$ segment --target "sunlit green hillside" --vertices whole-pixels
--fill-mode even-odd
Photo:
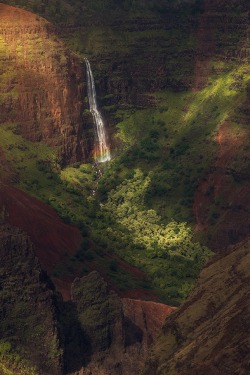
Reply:
[[[237,192],[245,185],[247,172],[247,101],[249,97],[249,45],[246,37],[247,21],[246,3],[230,3],[226,9],[219,7],[208,11],[202,1],[182,2],[152,2],[147,6],[141,1],[58,2],[8,1],[7,3],[26,7],[56,23],[56,31],[70,49],[76,53],[81,62],[85,56],[89,58],[94,74],[99,102],[109,133],[113,158],[111,162],[99,165],[83,164],[79,163],[62,168],[56,150],[41,143],[30,143],[19,135],[17,124],[3,122],[0,127],[1,145],[12,172],[12,183],[54,207],[65,221],[77,224],[85,235],[99,246],[99,253],[85,244],[74,259],[67,259],[54,270],[54,276],[61,277],[74,273],[76,268],[83,274],[87,272],[80,261],[87,259],[107,268],[111,277],[121,290],[143,287],[156,291],[162,300],[170,304],[178,304],[187,297],[202,266],[212,253],[207,246],[220,229],[230,205],[224,189],[215,194],[216,186],[208,185],[205,195],[209,205],[205,214],[205,232],[197,232],[197,218],[195,214],[196,194],[201,182],[218,167],[216,163],[220,152],[219,132],[223,126],[241,142],[236,154],[230,153],[229,165],[219,166],[226,180],[228,190]],[[100,249],[113,253],[145,271],[146,276],[139,285],[126,274],[120,275],[117,265],[110,265],[100,254]],[[226,17],[226,28],[220,28],[222,17]],[[4,91],[0,97],[1,102],[7,100]],[[7,67],[2,75],[2,82],[8,71]]]

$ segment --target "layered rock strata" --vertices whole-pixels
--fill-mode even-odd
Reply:
[[[183,305],[167,318],[161,334],[153,348],[147,361],[143,375],[230,375],[234,374],[245,375],[249,373],[250,349],[250,293],[249,289],[250,275],[250,242],[247,241],[227,250],[223,255],[215,257],[204,269],[201,274],[197,285],[188,300]]]
[[[27,139],[33,141],[42,141],[57,148],[60,158],[61,164],[84,160],[88,158],[91,148],[91,130],[92,126],[90,117],[83,119],[83,113],[88,104],[83,100],[87,97],[85,79],[85,65],[79,61],[77,57],[68,51],[63,44],[55,35],[54,27],[44,19],[24,10],[0,4],[0,69],[1,73],[0,84],[1,89],[0,106],[0,122],[11,122],[16,124],[16,131]]]

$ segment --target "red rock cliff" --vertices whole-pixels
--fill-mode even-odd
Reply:
[[[0,4],[0,65],[1,75],[0,122],[12,122],[16,124],[18,132],[31,141],[44,141],[49,145],[57,147],[63,163],[87,159],[90,147],[88,143],[86,134],[88,125],[83,123],[82,114],[84,110],[84,99],[86,95],[85,76],[85,67],[79,61],[76,56],[73,56],[55,36],[53,26],[45,20],[29,12],[2,4]]]

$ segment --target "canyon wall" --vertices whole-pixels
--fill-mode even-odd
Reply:
[[[249,60],[248,17],[246,1],[236,0],[232,2],[207,0],[194,4],[179,4],[177,8],[166,9],[162,14],[157,12],[127,15],[112,10],[109,17],[105,17],[99,22],[101,16],[97,11],[87,18],[89,3],[79,19],[71,23],[59,24],[56,28],[43,19],[19,9],[1,5],[1,68],[4,73],[1,78],[0,122],[14,122],[14,131],[33,141],[44,141],[58,149],[61,165],[82,160],[89,160],[93,149],[93,130],[86,97],[85,66],[80,63],[75,55],[69,52],[55,36],[55,32],[82,56],[88,56],[93,68],[100,107],[105,119],[114,154],[120,154],[122,144],[114,135],[118,130],[114,127],[128,114],[147,108],[154,108],[157,116],[159,101],[155,94],[160,91],[200,93],[209,86],[216,76],[220,80],[230,72],[235,76],[235,85],[229,90],[236,91],[240,99],[235,111],[229,111],[224,122],[214,120],[213,130],[218,132],[218,137],[211,136],[210,141],[216,143],[217,153],[204,174],[197,181],[197,190],[193,198],[193,216],[197,224],[196,228],[208,245],[215,249],[234,243],[249,235],[249,205],[247,198],[249,187],[246,140],[249,135],[247,127],[249,104],[249,90],[242,82],[241,74],[235,72],[242,70],[242,75],[247,74]],[[198,122],[204,128],[211,120],[200,107]],[[183,106],[183,117],[189,110],[189,102]],[[170,102],[167,110],[176,110]],[[206,102],[214,100],[212,94]],[[182,127],[182,121],[176,125]],[[211,156],[203,155],[205,159]]]
[[[230,248],[221,255],[212,259],[202,271],[197,284],[187,301],[183,305],[167,318],[161,334],[149,355],[143,374],[148,375],[211,375],[229,375],[234,374],[245,375],[249,372],[250,348],[250,324],[250,301],[249,288],[250,274],[249,270],[250,258],[250,244],[248,240],[236,246]]]
[[[33,245],[28,237],[21,231],[5,224],[5,213],[1,210],[0,223],[0,253],[1,257],[0,278],[0,373],[24,375],[59,375],[63,374],[128,375],[137,374],[143,367],[148,350],[159,333],[167,315],[175,309],[162,304],[137,300],[122,299],[109,289],[106,283],[96,271],[83,278],[75,280],[72,286],[72,300],[64,301],[59,294],[55,292],[54,287],[46,273],[41,268],[38,260],[34,255]]]
[[[204,133],[210,132],[209,142],[216,144],[212,156],[208,146],[206,154],[200,156],[204,159],[198,161],[197,168],[210,158],[205,173],[198,173],[196,191],[193,197],[193,216],[196,223],[196,231],[212,249],[218,250],[247,237],[250,233],[249,210],[249,150],[247,142],[249,135],[249,82],[246,78],[249,74],[249,8],[246,1],[206,0],[187,5],[183,4],[165,10],[162,14],[142,12],[134,15],[110,17],[103,21],[102,30],[94,26],[95,33],[88,24],[89,32],[81,27],[63,30],[62,35],[80,36],[84,42],[83,52],[91,56],[98,83],[97,89],[102,110],[110,125],[110,131],[116,133],[115,125],[137,111],[151,108],[155,109],[155,118],[161,102],[155,94],[164,91],[173,92],[177,95],[182,92],[191,93],[183,107],[180,117],[176,122],[177,129],[181,129],[184,122],[185,114],[189,114],[193,111],[192,98],[204,98],[195,104],[197,116],[197,127],[204,128]],[[218,89],[223,100],[219,106],[215,98],[217,92],[208,92],[213,82],[226,82],[228,78],[234,78],[227,93],[222,86]],[[174,111],[175,106],[171,101],[166,104],[168,111]],[[119,154],[121,145],[114,136],[113,147],[117,147]],[[189,130],[193,132],[194,125],[185,123]],[[230,95],[235,95],[235,103],[230,103]],[[205,111],[211,105],[211,111]]]
[[[195,61],[195,77],[193,89],[196,93],[210,86],[212,76],[225,77],[230,71],[234,81],[230,86],[228,92],[220,95],[229,96],[233,91],[237,93],[234,103],[228,108],[225,100],[225,117],[216,124],[216,131],[214,140],[217,146],[217,151],[214,155],[214,159],[205,176],[199,181],[194,198],[193,210],[197,225],[196,230],[203,233],[207,244],[216,251],[248,237],[250,233],[250,224],[249,215],[250,209],[249,192],[250,188],[249,175],[249,147],[247,141],[249,137],[249,108],[250,98],[249,79],[243,82],[243,77],[249,74],[250,53],[249,48],[249,18],[247,2],[233,1],[229,3],[224,0],[219,1],[207,0],[204,3],[204,11],[200,17],[197,32],[197,49]],[[210,120],[203,118],[203,126]]]
[[[77,359],[71,347],[66,347],[66,363],[68,364],[67,373],[84,375],[92,373],[97,375],[128,375],[137,374],[143,367],[147,352],[157,336],[167,315],[175,309],[158,303],[127,299],[120,299],[114,292],[109,290],[107,285],[97,272],[94,271],[87,276],[80,279],[76,279],[72,286],[72,300],[75,305],[79,320],[80,326],[79,332],[82,332],[82,350]],[[83,366],[81,369],[81,356]]]
[[[0,4],[0,64],[1,74],[0,85],[1,89],[0,106],[0,122],[5,123],[14,123],[16,133],[22,135],[27,139],[33,141],[42,141],[58,149],[60,164],[65,164],[71,162],[87,160],[92,146],[91,130],[92,126],[89,116],[83,120],[83,112],[89,107],[86,101],[85,64],[79,61],[77,57],[66,49],[64,45],[55,35],[55,29],[50,23],[36,15],[20,9]]]
[[[0,276],[0,374],[37,375],[35,374],[59,375],[62,373],[62,349],[60,346],[60,336],[57,322],[56,299],[53,285],[39,265],[37,258],[35,258],[32,245],[29,238],[22,232],[4,224],[1,217],[0,230],[0,253],[1,259]]]
[[[5,222],[12,226],[20,229],[29,236],[34,246],[34,251],[43,269],[51,276],[56,265],[64,259],[65,254],[73,255],[78,249],[82,240],[82,237],[79,229],[72,225],[68,225],[64,223],[53,209],[39,200],[21,190],[9,185],[0,183],[0,210],[4,216]],[[63,281],[55,278],[54,280],[57,290],[61,292],[65,298],[69,297],[69,293],[64,290]]]

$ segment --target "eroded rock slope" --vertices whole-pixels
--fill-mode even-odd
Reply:
[[[250,274],[250,243],[247,241],[227,250],[224,254],[213,259],[204,269],[201,274],[196,287],[187,302],[167,318],[161,334],[149,357],[143,375],[150,375],[234,375],[245,375],[249,373],[250,354],[250,292],[249,288]]]
[[[121,299],[113,292],[108,290],[107,285],[97,272],[92,272],[88,276],[81,279],[76,279],[72,286],[72,301],[75,306],[80,325],[77,332],[82,332],[81,336],[78,341],[78,349],[81,341],[81,349],[76,356],[73,348],[77,346],[74,340],[75,345],[70,345],[66,346],[66,353],[67,373],[73,374],[114,375],[129,375],[136,374],[142,369],[146,356],[148,350],[158,334],[166,317],[174,309],[163,304],[127,299]]]

